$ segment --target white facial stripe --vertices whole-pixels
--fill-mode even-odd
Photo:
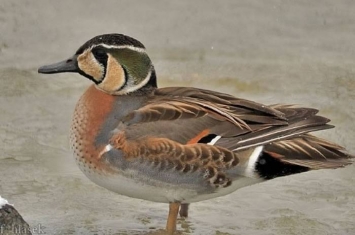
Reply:
[[[150,69],[148,73],[148,74],[144,80],[143,80],[138,84],[134,86],[127,86],[121,90],[118,90],[120,91],[113,93],[118,95],[125,94],[138,90],[148,83],[148,82],[150,79],[152,71],[152,69]]]
[[[108,90],[102,87],[101,83],[98,86],[99,89],[114,95],[121,95],[129,93],[138,90],[144,86],[149,82],[152,73],[153,67],[152,65],[147,75],[139,84],[135,85],[134,86],[134,82],[132,79],[128,78],[126,86],[123,89],[119,90],[118,89],[114,90]],[[109,45],[102,43],[101,44],[97,44],[92,46],[90,49],[91,51],[94,47],[101,46],[108,49],[127,49],[141,53],[146,53],[146,50],[143,48],[135,47],[131,45],[122,45],[118,46],[114,45]],[[109,71],[109,69],[106,70]],[[106,76],[107,78],[107,73]]]
[[[264,147],[265,146],[259,146],[257,147],[256,147],[250,157],[246,167],[246,175],[250,177],[255,177],[255,166],[258,159]]]
[[[210,145],[214,145],[221,137],[222,136],[217,136],[211,140],[212,141],[206,144]]]
[[[112,45],[102,44],[98,44],[93,46],[94,47],[101,46],[108,49],[129,49],[133,51],[140,52],[138,53],[143,53],[147,51],[143,48],[136,47],[129,45],[122,45],[118,46]]]

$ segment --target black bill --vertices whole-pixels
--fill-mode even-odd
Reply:
[[[48,65],[43,66],[38,69],[38,73],[49,74],[57,73],[70,72],[78,72],[79,70],[77,62],[77,55],[74,55],[74,56],[68,59],[54,64]]]

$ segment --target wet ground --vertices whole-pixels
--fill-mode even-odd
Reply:
[[[347,147],[350,152],[355,153],[355,126],[353,122],[355,115],[355,14],[355,3],[351,1],[323,1],[319,3],[307,1],[193,1],[143,1],[133,3],[129,1],[61,1],[27,0],[20,1],[0,0],[0,195],[8,199],[19,211],[31,226],[49,234],[144,234],[165,226],[167,206],[117,195],[91,183],[77,168],[69,150],[68,132],[74,105],[90,82],[78,75],[70,74],[51,76],[38,75],[36,71],[38,66],[68,58],[85,41],[98,34],[113,32],[125,33],[138,39],[145,44],[158,72],[160,86],[193,86],[217,90],[268,104],[275,103],[293,103],[319,108],[322,114],[328,116],[337,128],[318,134]],[[337,234],[355,234],[355,165],[343,169],[318,171],[274,180],[242,189],[225,197],[193,204],[189,219],[179,222],[179,229],[185,234],[261,234],[308,234],[312,235]]]

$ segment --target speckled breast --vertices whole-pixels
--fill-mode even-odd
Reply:
[[[108,173],[112,170],[101,159],[102,154],[105,150],[105,146],[107,146],[112,135],[112,131],[116,128],[122,118],[123,117],[133,110],[138,107],[142,99],[126,96],[115,96],[107,94],[98,89],[93,84],[85,92],[79,100],[75,108],[72,123],[70,137],[70,144],[74,154],[74,156],[79,167],[89,178],[92,173]]]
[[[177,186],[171,187],[157,186],[147,183],[155,180],[154,179],[128,176],[118,165],[111,165],[105,156],[107,152],[106,146],[108,145],[113,132],[120,122],[127,114],[141,106],[147,98],[146,96],[136,96],[132,95],[122,96],[114,96],[104,93],[93,86],[91,86],[81,97],[76,106],[73,118],[70,137],[71,146],[77,163],[82,172],[93,182],[105,188],[123,195],[158,202],[166,202],[173,201],[177,198],[184,198],[188,195],[196,195],[195,190],[182,190]],[[164,183],[160,182],[161,186]]]
[[[86,175],[90,174],[94,172],[100,173],[103,171],[107,170],[100,160],[100,152],[103,151],[105,144],[97,144],[96,139],[106,119],[110,112],[114,97],[106,94],[100,91],[91,85],[79,100],[75,108],[72,123],[70,137],[70,143],[74,156],[79,167]]]

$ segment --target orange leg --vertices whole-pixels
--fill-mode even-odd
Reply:
[[[188,213],[189,205],[188,203],[184,204],[186,203],[182,204],[181,203],[181,207],[179,213],[180,217],[188,218],[186,217],[188,217]]]
[[[174,202],[169,204],[169,213],[166,227],[167,233],[167,234],[172,235],[176,230],[176,228],[177,218],[180,206],[180,203],[176,202]]]

